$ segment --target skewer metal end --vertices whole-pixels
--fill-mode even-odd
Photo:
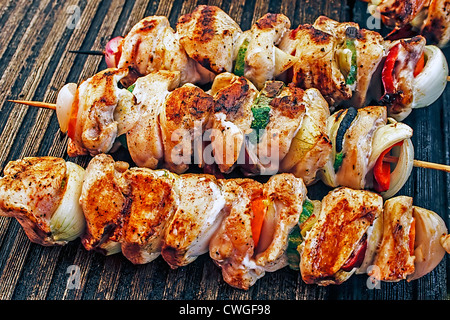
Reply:
[[[55,110],[56,110],[56,104],[49,103],[43,102],[34,101],[18,100],[6,100],[9,102],[17,103],[35,107],[44,108]]]
[[[68,50],[68,52],[78,54],[95,55],[104,55],[105,53],[104,51],[94,50]]]

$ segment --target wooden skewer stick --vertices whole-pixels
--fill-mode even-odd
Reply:
[[[44,108],[55,110],[56,110],[56,104],[49,103],[43,102],[28,101],[22,100],[6,100],[10,102],[22,104],[35,107]]]
[[[412,164],[416,167],[439,170],[444,171],[450,173],[450,166],[446,165],[428,162],[418,160],[414,160]],[[56,104],[47,103],[43,102],[28,101],[24,100],[7,100],[10,102],[22,104],[35,107],[39,107],[51,109],[56,111]],[[398,163],[398,157],[386,155],[383,160],[383,161],[391,163]]]
[[[413,160],[413,166],[418,167],[430,169],[440,170],[442,171],[449,172],[450,174],[450,166],[448,165],[439,164],[435,163],[417,160]],[[385,156],[383,160],[385,162],[393,163],[397,163],[398,161],[398,157],[390,156]]]

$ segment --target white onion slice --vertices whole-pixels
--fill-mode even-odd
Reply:
[[[413,209],[413,215],[415,219],[415,272],[406,279],[409,281],[417,279],[429,273],[438,265],[445,255],[445,251],[440,242],[441,236],[447,234],[447,228],[442,218],[437,214],[435,212],[414,206]]]
[[[67,132],[73,103],[74,102],[77,88],[77,83],[68,83],[62,87],[58,94],[56,104],[56,112],[61,131],[64,133]]]
[[[413,79],[413,91],[414,89],[412,108],[420,108],[428,106],[435,102],[441,95],[445,89],[447,83],[448,69],[448,64],[442,51],[436,46],[428,45],[430,46],[425,46],[424,51],[426,62],[423,70]]]
[[[381,194],[385,199],[392,197],[401,189],[408,179],[412,171],[414,158],[414,150],[413,145],[410,139],[412,137],[413,131],[408,125],[398,122],[392,118],[388,118],[388,123],[384,126],[380,127],[374,134],[372,146],[372,152],[369,161],[369,174],[373,174],[372,170],[377,160],[380,156],[382,152],[399,142],[403,141],[403,145],[392,149],[393,155],[400,157],[395,168],[391,173],[389,189]]]
[[[66,242],[74,240],[81,235],[85,227],[85,219],[79,200],[81,193],[85,170],[81,167],[71,162],[66,162],[67,172],[65,190],[63,197],[58,207],[52,216],[50,222],[50,226],[54,240]]]
[[[393,148],[391,153],[395,156],[398,156],[398,161],[396,166],[393,172],[391,172],[390,182],[390,186],[388,190],[380,194],[385,199],[393,197],[404,185],[410,176],[413,168],[414,154],[414,150],[412,142],[410,139],[406,139],[400,148]]]
[[[373,168],[377,160],[381,154],[383,152],[390,147],[403,140],[411,138],[413,134],[412,128],[407,125],[403,123],[398,122],[392,118],[388,118],[388,121],[386,125],[382,126],[374,132],[372,147],[372,152],[369,159],[369,168]]]
[[[364,259],[360,267],[356,271],[357,274],[361,274],[368,273],[369,266],[373,265],[373,261],[382,239],[383,235],[383,216],[382,214],[377,218],[376,218],[372,226],[369,227],[367,233],[368,238],[367,239],[367,247]]]

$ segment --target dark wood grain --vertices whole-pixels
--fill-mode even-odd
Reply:
[[[352,19],[365,27],[368,17],[365,4],[358,1],[318,0],[227,1],[223,0],[152,1],[148,0],[68,0],[15,1],[7,0],[0,9],[0,150],[0,169],[9,161],[26,156],[54,155],[66,158],[67,137],[60,133],[55,113],[49,110],[39,110],[6,102],[13,98],[55,102],[58,90],[67,82],[81,82],[106,66],[101,57],[70,54],[68,50],[101,50],[111,37],[126,34],[144,15],[166,15],[174,28],[180,15],[190,12],[199,4],[218,5],[241,25],[242,30],[250,28],[251,24],[267,12],[281,12],[288,16],[294,28],[301,23],[311,23],[322,14],[341,21]],[[273,273],[268,273],[247,291],[233,289],[222,280],[221,271],[206,254],[187,266],[173,270],[160,258],[146,265],[135,266],[119,254],[107,257],[85,250],[78,239],[63,247],[43,247],[30,242],[15,219],[0,217],[0,299],[77,300],[87,299],[112,300],[146,299],[159,300],[189,299],[206,300],[226,299],[243,300],[253,299],[282,300],[375,299],[385,300],[428,299],[438,300],[448,298],[450,263],[448,255],[433,272],[416,282],[381,283],[381,289],[368,289],[366,275],[354,276],[341,286],[320,287],[303,283],[299,273],[286,268]],[[413,142],[416,147],[416,159],[450,164],[450,91],[448,87],[442,97],[430,107],[414,111],[405,122],[414,128]],[[414,196],[414,204],[436,211],[450,224],[450,174],[429,170],[415,168],[409,180],[399,194]],[[319,183],[308,189],[311,199],[321,199],[329,189]],[[70,5],[80,9],[80,24],[75,28],[67,27],[70,16]],[[71,288],[69,271],[74,265],[79,271],[79,288]],[[85,167],[90,157],[78,157],[71,160]],[[115,153],[116,159],[123,156]]]

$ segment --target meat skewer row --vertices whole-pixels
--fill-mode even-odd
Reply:
[[[98,251],[106,255],[120,252],[134,264],[146,264],[161,256],[173,268],[185,266],[206,252],[222,270],[224,281],[237,288],[248,289],[267,272],[273,272],[287,266],[300,271],[305,282],[323,285],[342,283],[355,272],[366,272],[370,266],[369,274],[383,281],[413,280],[431,272],[449,250],[447,228],[438,214],[412,205],[412,198],[403,196],[393,198],[383,203],[382,197],[372,192],[341,187],[332,191],[320,201],[308,199],[306,187],[301,179],[289,174],[274,175],[264,184],[248,179],[218,179],[208,174],[189,174],[177,175],[165,170],[153,170],[145,168],[129,168],[127,163],[114,161],[110,155],[101,154],[94,157],[85,170],[74,164],[55,157],[26,158],[8,163],[0,180],[0,215],[14,217],[20,222],[31,241],[43,245],[63,245],[79,236],[85,249]]]
[[[332,106],[338,104],[347,106],[362,107],[373,101],[387,106],[389,116],[399,121],[407,117],[413,109],[428,106],[438,99],[446,87],[448,71],[448,65],[445,57],[441,50],[434,46],[426,46],[425,39],[420,36],[392,41],[384,41],[380,34],[373,31],[359,28],[358,24],[352,22],[340,23],[326,17],[320,16],[313,25],[301,25],[286,35],[278,46],[283,50],[294,55],[300,59],[293,67],[286,81],[291,81],[302,88],[309,87],[317,87]]]
[[[85,81],[77,89],[75,84],[68,84],[59,92],[56,108],[62,131],[68,128],[69,141],[68,156],[113,152],[121,144],[125,145],[136,165],[153,169],[162,166],[176,173],[185,172],[193,162],[206,170],[216,167],[222,173],[229,173],[238,166],[247,175],[270,175],[279,172],[290,172],[301,178],[309,185],[320,179],[330,186],[347,186],[357,189],[374,188],[387,198],[397,193],[407,180],[412,170],[414,153],[411,141],[412,128],[387,117],[385,107],[375,106],[358,109],[351,108],[339,111],[330,116],[328,105],[317,89],[303,90],[292,85],[286,86],[280,81],[268,81],[260,93],[248,79],[228,73],[218,75],[208,93],[189,83],[178,88],[179,73],[161,71],[139,78],[130,90],[118,88],[117,83],[128,69],[108,69]],[[391,150],[399,157],[397,165],[388,163],[383,160]]]
[[[434,46],[426,46],[425,39],[421,36],[393,41],[385,41],[379,33],[359,28],[358,24],[351,22],[343,23],[321,16],[312,24],[301,25],[291,31],[289,19],[281,14],[266,14],[244,33],[227,14],[217,7],[201,5],[191,13],[180,17],[176,33],[170,28],[167,18],[159,16],[146,17],[137,24],[125,38],[116,37],[107,44],[105,55],[108,67],[130,68],[130,73],[120,80],[127,88],[139,77],[158,70],[181,71],[181,85],[188,82],[196,84],[209,83],[218,73],[233,72],[237,75],[247,77],[260,91],[267,80],[281,79],[287,83],[292,82],[303,89],[316,88],[322,93],[332,109],[337,105],[363,107],[374,101],[389,106],[388,114],[400,122],[414,109],[430,105],[439,98],[446,86],[448,71],[447,61],[441,50]],[[168,31],[171,41],[161,41]],[[174,60],[190,61],[183,64]]]
[[[403,1],[383,0],[363,0],[368,3],[369,12],[377,17],[381,17],[382,21],[387,26],[395,29],[388,37],[389,38],[413,34],[420,34],[427,38],[427,42],[437,45],[440,47],[445,47],[450,39],[450,17],[448,13],[450,10],[450,2],[443,0],[407,0]]]
[[[130,68],[131,72],[120,81],[127,87],[135,82],[137,78],[158,70],[179,71],[181,75],[181,84],[190,83],[199,84],[211,82],[217,73],[236,71],[239,75],[247,76],[260,90],[266,80],[272,80],[293,65],[297,58],[287,54],[276,46],[290,27],[290,20],[282,14],[268,14],[258,20],[250,30],[243,32],[237,23],[220,8],[213,6],[200,5],[190,14],[181,16],[177,24],[176,32],[171,28],[166,16],[150,16],[143,19],[135,25],[125,37],[117,37],[109,41],[105,50],[105,57],[108,67]],[[239,49],[244,44],[245,49]]]

